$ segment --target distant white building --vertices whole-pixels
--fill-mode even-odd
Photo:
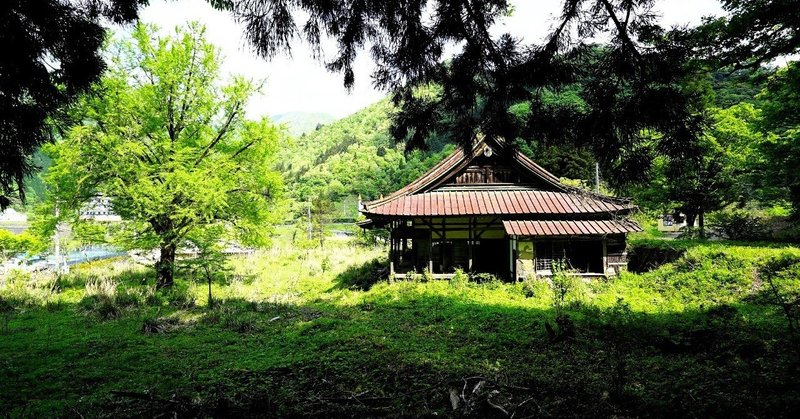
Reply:
[[[8,208],[0,214],[0,222],[5,222],[26,223],[27,221],[27,215],[19,212],[12,208]]]
[[[107,222],[114,222],[121,221],[121,217],[112,210],[110,199],[106,197],[95,197],[84,206],[80,213],[80,219]]]
[[[659,219],[658,226],[658,230],[662,232],[679,232],[687,226],[686,218],[684,214],[680,213],[681,214],[665,214]]]

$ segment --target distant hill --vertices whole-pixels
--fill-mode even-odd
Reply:
[[[405,185],[442,159],[454,146],[426,152],[403,153],[403,145],[395,144],[390,135],[391,115],[394,109],[389,100],[383,100],[361,110],[356,113],[295,138],[289,145],[281,150],[277,168],[284,174],[290,195],[299,202],[306,202],[316,196],[325,196],[337,203],[351,201],[359,195],[366,201],[392,192]]]
[[[330,123],[336,120],[334,116],[324,113],[300,112],[290,112],[272,116],[271,118],[274,122],[287,125],[290,133],[294,136],[298,136],[315,130],[318,126]]]

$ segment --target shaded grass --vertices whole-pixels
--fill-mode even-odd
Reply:
[[[574,284],[566,311],[576,330],[570,339],[553,343],[543,324],[554,321],[551,288],[542,282],[513,283],[453,281],[359,283],[354,273],[369,271],[383,251],[353,247],[344,242],[307,254],[282,243],[267,252],[233,261],[235,275],[213,285],[219,305],[212,310],[205,309],[205,287],[181,278],[177,290],[145,297],[152,272],[111,262],[80,267],[49,299],[59,303],[52,311],[33,303],[18,305],[7,334],[0,339],[0,410],[12,416],[149,416],[174,413],[180,416],[257,416],[265,412],[285,416],[500,416],[492,401],[518,416],[789,416],[800,407],[796,342],[788,338],[783,314],[771,304],[758,280],[757,269],[772,256],[798,257],[798,249],[700,245],[690,248],[682,259],[643,275],[626,274],[616,280]],[[122,305],[119,315],[107,319],[82,310],[87,278],[105,278],[116,283],[115,302],[128,293],[141,292],[141,298]],[[449,391],[465,392],[468,400],[453,411]],[[145,399],[114,395],[120,391],[145,395]],[[472,391],[481,379],[489,392]],[[324,272],[320,262],[327,257],[332,267]]]

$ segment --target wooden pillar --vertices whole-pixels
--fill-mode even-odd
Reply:
[[[440,267],[441,273],[445,273],[445,265],[446,267],[445,258],[446,234],[446,218],[442,218],[442,231],[440,249]]]
[[[412,220],[411,236],[412,238],[410,240],[412,248],[411,256],[412,260],[413,270],[416,271],[418,264],[418,254],[419,250],[417,241],[416,236],[417,235],[416,230],[416,222]]]
[[[510,255],[510,262],[509,266],[510,274],[512,280],[516,280],[516,273],[517,245],[516,240],[512,235],[509,239]]]
[[[473,233],[473,218],[470,218],[468,222],[468,270],[472,272],[473,266],[473,244],[474,240]]]
[[[430,232],[430,238],[428,242],[429,243],[428,262],[428,267],[429,273],[433,273],[432,249],[432,246],[434,231],[432,219],[431,221],[429,225],[430,225],[429,234]]]
[[[389,229],[389,243],[390,247],[389,252],[389,271],[390,275],[394,275],[395,271],[394,270],[394,233],[393,235],[394,229],[394,222],[391,222]]]

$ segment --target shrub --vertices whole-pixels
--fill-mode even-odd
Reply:
[[[78,304],[84,312],[89,314],[93,314],[103,320],[110,320],[118,317],[121,311],[116,300],[117,286],[116,282],[108,278],[100,279],[91,279],[86,282],[84,296]]]
[[[114,299],[104,295],[85,295],[78,304],[86,314],[93,314],[103,320],[110,320],[119,317],[121,311]]]
[[[13,315],[15,308],[13,304],[7,299],[1,296],[0,297],[0,321],[2,321],[2,329],[4,333],[7,333],[9,329],[9,323]]]
[[[257,315],[251,312],[241,312],[227,309],[221,312],[219,319],[219,321],[225,329],[240,333],[249,333],[255,331],[257,327]]]
[[[58,291],[58,278],[50,273],[44,272],[40,272],[32,273],[16,269],[13,269],[4,276],[0,277],[0,293],[13,300],[18,301],[19,305],[43,305],[50,301],[52,296]]]
[[[770,232],[766,231],[766,226],[764,222],[761,218],[743,210],[736,210],[732,211],[722,211],[711,214],[709,218],[709,225],[710,229],[720,236],[732,240],[759,240],[769,236]]]
[[[456,269],[454,275],[450,280],[450,284],[457,287],[462,287],[468,283],[469,279],[467,274],[461,269]]]
[[[189,289],[185,287],[174,286],[169,289],[164,291],[164,295],[170,306],[183,309],[193,308],[196,306],[197,298]]]
[[[544,295],[550,293],[550,288],[547,282],[540,278],[533,275],[530,275],[523,280],[520,285],[520,289],[523,296],[527,298],[532,298],[538,296]]]
[[[800,242],[800,223],[794,222],[796,223],[780,228],[774,229],[772,235],[772,239],[777,241],[786,242],[791,242],[796,243]]]

